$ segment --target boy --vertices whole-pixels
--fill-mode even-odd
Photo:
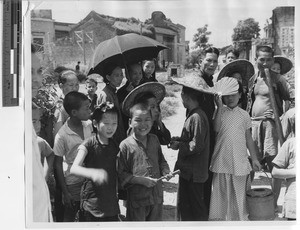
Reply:
[[[185,84],[182,89],[181,96],[183,105],[187,110],[187,115],[182,132],[181,137],[173,137],[171,140],[170,147],[174,150],[179,150],[177,159],[174,170],[180,169],[178,196],[178,214],[181,221],[208,221],[208,208],[206,205],[204,194],[204,184],[208,178],[208,172],[210,148],[210,132],[209,123],[206,114],[199,106],[199,101],[203,95],[191,87],[195,87],[197,86]]]
[[[91,102],[90,107],[91,112],[94,112],[96,104],[97,104],[97,96],[96,92],[98,88],[97,87],[97,80],[91,76],[88,76],[88,78],[85,83],[86,83],[86,85],[87,95]]]
[[[249,81],[249,88],[247,110],[249,112],[252,119],[252,136],[259,149],[259,154],[258,158],[261,162],[262,166],[266,165],[267,169],[271,172],[273,167],[272,162],[278,152],[278,138],[275,125],[273,110],[271,104],[269,89],[264,70],[266,68],[270,69],[274,62],[274,52],[270,46],[258,46],[256,53],[256,63],[259,71],[251,77]],[[287,82],[283,76],[272,71],[270,71],[271,78],[273,82],[273,86],[275,99],[279,116],[283,115],[283,100],[287,104],[289,104],[290,97],[289,92],[289,87]],[[278,178],[273,178],[274,197],[275,207],[277,207],[277,200],[280,192],[281,182]]]
[[[63,198],[65,206],[64,217],[64,222],[71,222],[75,220],[75,216],[80,207],[80,191],[84,178],[78,177],[70,174],[70,169],[77,154],[77,149],[81,142],[92,135],[92,125],[90,120],[89,120],[91,112],[89,108],[90,104],[88,97],[81,93],[73,91],[66,95],[63,104],[64,108],[70,117],[67,120],[56,135],[54,145],[55,160],[54,165],[57,175],[57,183],[59,183],[63,193]],[[63,168],[63,161],[67,164]]]
[[[152,126],[152,120],[151,113],[147,105],[140,103],[133,105],[130,109],[130,125],[133,131],[132,135],[126,138],[120,145],[120,151],[118,155],[118,172],[121,185],[126,189],[128,195],[126,217],[129,221],[162,221],[163,192],[162,187],[162,181],[157,179],[168,174],[167,179],[171,178],[169,167],[162,153],[161,147],[157,137],[153,134],[149,134]]]

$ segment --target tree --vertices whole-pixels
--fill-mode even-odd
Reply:
[[[249,60],[249,52],[251,48],[251,40],[259,37],[260,36],[259,31],[260,33],[259,23],[257,22],[252,18],[250,18],[243,20],[239,20],[236,27],[233,30],[234,32],[232,36],[232,40],[235,47],[237,49],[240,51],[246,51],[246,59]]]
[[[208,25],[206,24],[202,27],[197,29],[197,33],[193,35],[193,42],[196,44],[193,47],[193,49],[197,49],[198,47],[201,51],[203,50],[209,46],[211,45],[209,44],[208,43],[209,38],[208,36],[212,34],[210,33],[212,32],[208,31]]]

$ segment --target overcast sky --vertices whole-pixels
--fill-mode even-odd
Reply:
[[[261,29],[261,35],[264,35],[263,30],[266,20],[272,16],[272,10],[279,6],[294,6],[297,0],[202,0],[150,1],[99,1],[81,0],[51,1],[49,0],[40,2],[32,1],[36,4],[36,9],[52,9],[52,16],[54,20],[61,22],[69,22],[76,23],[83,19],[92,9],[98,13],[118,17],[134,17],[143,21],[151,17],[152,11],[162,11],[167,17],[171,19],[173,23],[178,23],[186,27],[186,40],[189,40],[191,47],[193,44],[192,39],[198,28],[208,24],[208,30],[212,33],[208,42],[219,48],[231,44],[231,37],[233,33],[233,29],[237,24],[238,20],[243,20],[251,17],[258,21]]]

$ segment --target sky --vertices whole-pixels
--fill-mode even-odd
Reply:
[[[86,16],[89,12],[93,10],[100,14],[108,15],[116,17],[134,17],[143,21],[151,17],[152,11],[161,11],[176,24],[180,24],[186,27],[186,40],[190,42],[190,46],[194,45],[192,39],[198,28],[202,27],[208,23],[208,30],[212,32],[209,38],[209,43],[219,48],[232,44],[231,37],[233,33],[233,29],[237,24],[239,20],[244,20],[250,17],[254,18],[259,24],[261,31],[261,37],[264,36],[263,28],[267,21],[272,15],[272,10],[279,6],[295,6],[297,0],[180,0],[170,1],[166,0],[162,1],[121,1],[81,0],[49,1],[31,1],[36,5],[35,9],[52,9],[52,16],[54,20],[61,22],[77,23]]]

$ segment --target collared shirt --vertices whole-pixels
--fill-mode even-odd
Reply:
[[[280,117],[283,113],[283,101],[290,100],[290,96],[289,92],[290,90],[290,86],[282,75],[274,73],[275,72],[270,71],[271,77],[273,81],[273,86],[275,99],[278,110],[279,115]],[[255,100],[254,89],[257,82],[257,80],[258,76],[262,73],[258,72],[251,77],[249,81],[248,88],[249,89],[248,96],[247,108],[246,111],[250,114],[252,114],[252,107]]]
[[[246,130],[251,129],[251,119],[248,113],[244,110],[237,106],[232,109],[224,105],[221,109],[221,126],[216,138],[216,143],[213,155],[212,157],[210,171],[217,173],[224,173],[231,174],[237,176],[241,176],[248,175],[251,170],[251,167],[248,158],[247,148],[246,141]]]
[[[152,134],[147,134],[147,147],[145,148],[143,144],[139,140],[135,139],[132,135],[126,138],[120,145],[120,151],[118,155],[118,168],[119,178],[122,186],[128,189],[128,200],[135,208],[148,205],[159,204],[163,202],[163,193],[161,180],[157,182],[156,186],[149,188],[145,186],[137,184],[130,184],[131,179],[135,176],[158,178],[169,173],[170,172],[169,167],[163,155],[160,144],[157,137]]]
[[[178,158],[175,165],[175,170],[180,169],[180,177],[181,177],[187,180],[193,180],[193,182],[202,183],[206,181],[208,177],[209,156],[210,150],[210,133],[208,120],[203,110],[199,108],[196,108],[189,112],[185,121],[181,136],[181,142],[179,146]]]
[[[47,184],[45,180],[43,167],[41,163],[41,156],[38,145],[37,141],[37,137],[35,132],[33,128],[32,129],[32,152],[33,150],[32,157],[32,184],[32,200],[33,222],[51,222],[53,221],[52,216],[49,190]]]
[[[126,133],[124,127],[121,110],[120,104],[117,96],[116,89],[111,86],[112,85],[107,84],[102,90],[99,95],[97,102],[97,105],[101,105],[99,104],[106,102],[112,102],[118,111],[118,126],[113,138],[118,143],[116,144],[120,144],[120,142],[126,138]]]
[[[73,175],[70,174],[70,169],[77,155],[77,149],[79,145],[83,142],[83,140],[91,136],[92,136],[92,132],[93,130],[91,121],[82,121],[83,131],[84,135],[84,139],[82,139],[79,135],[69,128],[67,120],[63,126],[61,128],[55,137],[55,141],[53,150],[54,150],[55,155],[59,156],[64,158],[64,162],[63,167],[65,179],[67,185],[70,185],[78,183],[83,182],[84,178]]]

